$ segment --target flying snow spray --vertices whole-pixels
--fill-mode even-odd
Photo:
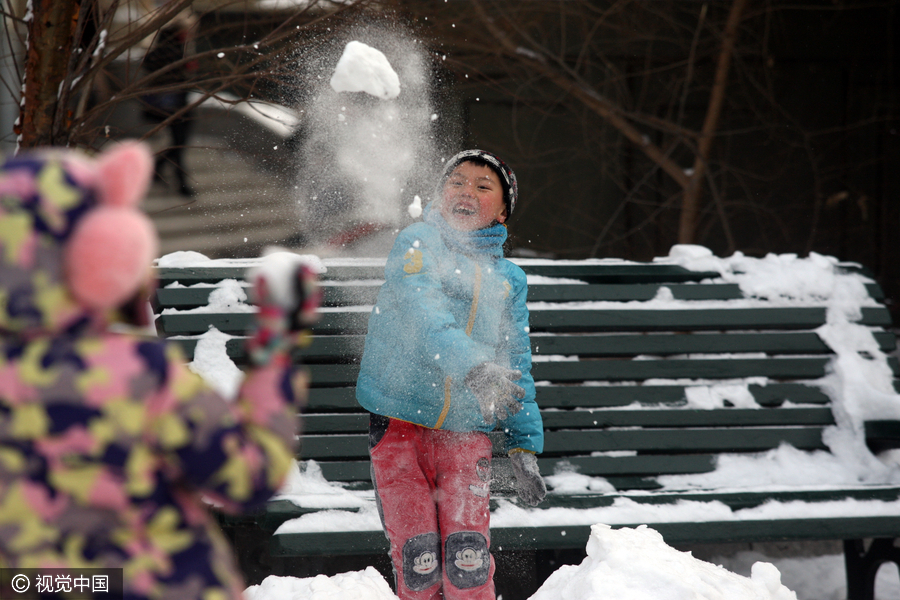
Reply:
[[[318,60],[303,59],[307,64],[304,78],[307,91],[301,102],[303,125],[299,133],[298,194],[302,232],[320,254],[336,254],[340,252],[386,254],[397,230],[422,215],[421,196],[425,196],[433,185],[436,152],[430,70],[427,51],[422,44],[393,28],[366,26],[352,31],[347,39],[327,43]]]

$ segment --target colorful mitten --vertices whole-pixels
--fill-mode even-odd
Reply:
[[[307,257],[281,251],[265,255],[262,264],[248,272],[247,280],[254,284],[254,300],[258,307],[257,328],[248,341],[248,348],[251,359],[255,365],[265,365],[275,360],[288,362],[291,348],[308,344],[309,330],[317,318],[317,309],[321,302],[321,292],[317,284],[317,270]]]

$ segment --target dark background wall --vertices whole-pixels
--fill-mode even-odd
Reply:
[[[727,97],[710,161],[711,187],[704,192],[697,242],[726,257],[736,250],[752,255],[818,252],[867,266],[893,302],[900,297],[900,87],[898,34],[900,30],[900,3],[770,2],[745,12],[727,87]],[[521,201],[509,228],[515,252],[571,258],[612,256],[643,261],[666,253],[676,240],[681,190],[615,128],[522,65],[511,67],[507,58],[476,53],[471,29],[464,43],[459,37],[442,39],[443,50],[456,44],[470,53],[454,65],[452,92],[465,128],[460,144],[494,150],[509,160],[520,179]],[[651,16],[635,16],[632,25],[600,40],[588,39],[595,31],[568,22],[563,44],[560,24],[577,16],[544,18],[544,34],[534,46],[562,55],[599,92],[619,104],[638,128],[663,148],[674,136],[646,119],[656,117],[697,131],[705,117],[722,28],[730,2],[656,3],[672,7],[670,28],[646,24]],[[691,85],[684,84],[690,42],[698,35]],[[685,144],[671,152],[678,163],[690,168],[694,157]],[[706,25],[698,30],[697,17],[707,3]],[[582,54],[586,47],[596,63],[590,70]],[[445,21],[466,17],[446,16]]]

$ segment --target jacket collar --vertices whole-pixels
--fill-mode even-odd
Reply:
[[[444,220],[439,211],[433,208],[433,204],[429,204],[425,210],[424,220],[438,228],[445,243],[452,249],[472,257],[482,257],[496,260],[503,257],[503,245],[509,236],[505,225],[499,224],[473,231],[459,231],[453,228]]]

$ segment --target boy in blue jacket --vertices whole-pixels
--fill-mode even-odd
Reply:
[[[399,235],[386,262],[385,279],[370,319],[357,387],[357,401],[371,413],[369,442],[373,480],[395,572],[399,599],[494,600],[494,559],[490,556],[489,497],[491,474],[491,442],[486,433],[497,427],[503,429],[520,499],[536,506],[547,493],[534,456],[543,448],[543,430],[531,370],[526,276],[520,268],[502,257],[507,233],[505,223],[514,210],[518,189],[513,171],[495,155],[481,150],[466,150],[450,158],[441,177],[435,201],[426,208],[424,221],[407,227]]]

